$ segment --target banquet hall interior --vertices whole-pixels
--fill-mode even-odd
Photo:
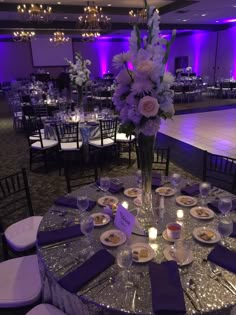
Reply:
[[[66,0],[0,0],[0,281],[0,315],[23,314],[33,315],[152,314],[236,314],[236,213],[236,47],[236,0],[104,0],[92,1]],[[142,101],[146,98],[158,110],[152,115],[146,114]],[[127,232],[124,226],[133,220],[132,230]],[[125,256],[131,249],[131,263]],[[149,131],[158,121],[155,133]],[[156,68],[147,74],[153,64]],[[151,140],[151,157],[148,161]],[[22,209],[21,201],[27,202]],[[231,223],[231,232],[226,231]],[[174,261],[174,265],[163,265]]]

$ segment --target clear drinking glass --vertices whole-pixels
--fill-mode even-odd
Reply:
[[[227,215],[225,214],[229,213],[232,208],[232,198],[228,197],[221,197],[218,202],[218,208],[223,215]]]
[[[183,265],[186,261],[188,259],[190,252],[190,244],[187,242],[183,240],[177,240],[174,245],[173,248],[173,252],[176,259],[176,261],[179,265]]]
[[[110,186],[110,178],[106,176],[107,177],[101,177],[100,180],[100,187],[102,191],[107,192],[109,190]]]
[[[122,277],[121,281],[123,286],[126,287],[124,288],[130,287],[131,284],[129,280],[129,274],[128,269],[132,264],[132,250],[129,246],[125,245],[126,246],[123,246],[118,249],[116,257],[118,266],[121,268],[122,268],[122,274],[121,272]]]
[[[199,189],[201,201],[201,203],[204,207],[207,203],[207,200],[209,193],[211,189],[211,185],[209,183],[205,182],[199,184]]]
[[[223,216],[219,219],[218,230],[222,237],[221,243],[223,244],[221,245],[226,245],[225,238],[230,236],[233,231],[233,222],[230,218],[226,216]]]
[[[77,199],[77,206],[79,210],[83,212],[87,210],[89,206],[89,201],[87,196],[85,195],[80,195],[82,196],[78,196]]]
[[[182,179],[180,174],[178,173],[173,173],[171,177],[171,183],[178,193],[179,189],[179,187],[181,182],[181,178]]]
[[[81,231],[86,237],[88,241],[89,245],[90,248],[88,249],[90,253],[93,252],[93,238],[94,222],[93,218],[86,213],[86,214],[84,213],[81,219],[80,223],[80,227]]]

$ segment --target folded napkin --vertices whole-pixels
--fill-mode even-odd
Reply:
[[[78,208],[77,204],[77,200],[76,197],[60,196],[62,197],[58,197],[54,202],[55,205],[68,207],[73,208]],[[87,210],[85,211],[89,211],[93,209],[96,204],[96,201],[90,200],[89,201],[89,206]]]
[[[162,185],[161,182],[161,174],[156,172],[153,172],[152,175],[152,187],[154,188],[158,188]]]
[[[218,200],[213,201],[208,203],[208,207],[214,211],[216,213],[221,213],[219,209],[218,208]],[[236,211],[236,199],[233,199],[232,202],[232,211]]]
[[[185,195],[191,196],[195,196],[199,194],[199,184],[192,184],[194,185],[189,185],[181,189],[181,193]]]
[[[42,231],[38,232],[37,238],[38,244],[39,246],[43,246],[49,244],[65,240],[71,238],[83,235],[83,234],[80,229],[80,225],[76,225],[51,231]]]
[[[212,250],[208,256],[208,260],[220,266],[221,267],[226,269],[231,272],[236,273],[236,252],[229,249],[219,244],[217,244],[213,250]]]
[[[65,289],[72,293],[76,293],[77,292],[88,282],[94,278],[105,270],[112,265],[115,261],[115,257],[106,250],[102,249],[97,252],[79,267],[65,276],[61,279],[59,280],[59,284]]]
[[[112,193],[118,193],[122,191],[124,189],[123,184],[124,183],[118,183],[111,181],[110,182],[109,192]],[[100,180],[98,180],[97,179],[96,183],[99,187],[100,185]]]
[[[177,263],[174,261],[168,261],[160,264],[150,262],[149,267],[149,271],[151,283],[152,295],[152,303],[155,314],[164,314],[168,315],[177,314],[185,314],[186,312],[183,290],[181,285]]]

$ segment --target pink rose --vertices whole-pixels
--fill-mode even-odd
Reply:
[[[138,108],[139,112],[144,116],[147,117],[147,118],[156,116],[158,112],[159,108],[159,104],[156,98],[154,98],[150,96],[145,96],[139,101]]]
[[[140,62],[137,67],[138,72],[142,73],[143,74],[148,74],[152,73],[154,69],[154,65],[153,61],[149,60],[145,60],[141,62]]]

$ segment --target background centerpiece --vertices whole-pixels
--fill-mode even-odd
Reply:
[[[83,59],[80,53],[78,51],[75,56],[75,63],[70,62],[72,61],[67,60],[68,63],[70,68],[69,69],[69,73],[70,79],[73,85],[77,86],[78,96],[78,106],[83,108],[83,89],[90,78],[90,70],[86,67],[91,65],[91,61],[88,59]]]
[[[174,115],[173,97],[174,93],[170,88],[174,81],[174,78],[171,73],[165,71],[171,44],[173,41],[176,33],[174,30],[169,41],[161,37],[159,27],[160,19],[158,10],[155,7],[149,6],[145,0],[145,7],[147,14],[147,32],[142,36],[137,25],[135,24],[129,40],[129,51],[118,55],[114,56],[113,61],[115,67],[121,69],[116,78],[117,84],[113,97],[113,101],[117,110],[120,114],[121,126],[120,131],[129,135],[136,133],[138,140],[139,156],[142,175],[142,210],[139,218],[144,227],[148,227],[152,222],[152,194],[151,190],[152,176],[152,167],[153,153],[156,136],[160,126],[161,118],[165,119],[170,118]]]

